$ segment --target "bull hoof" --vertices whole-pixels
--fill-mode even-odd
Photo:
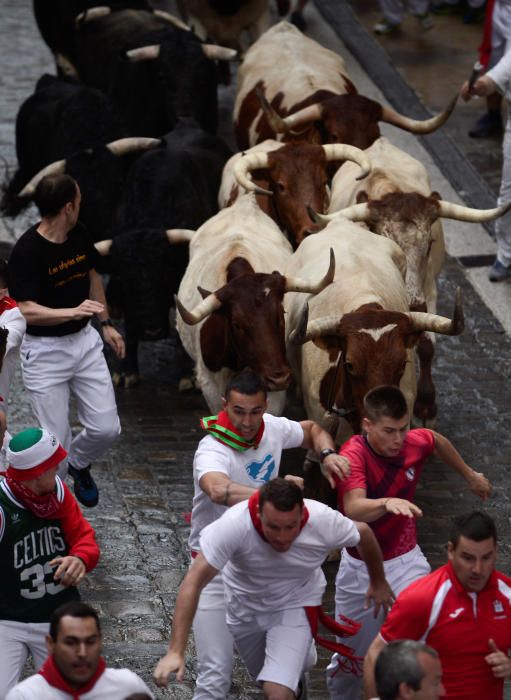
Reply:
[[[126,389],[129,389],[135,386],[139,383],[139,375],[137,374],[129,374],[125,376],[125,381],[124,385]]]

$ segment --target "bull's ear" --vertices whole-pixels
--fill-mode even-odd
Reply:
[[[332,349],[341,349],[341,345],[342,339],[338,336],[333,334],[331,335],[324,335],[314,338],[313,343],[319,348],[323,350],[329,351]]]
[[[369,201],[369,197],[366,191],[362,190],[357,193],[356,200],[357,203],[364,203]]]
[[[423,332],[424,331],[414,331],[407,334],[404,338],[405,347],[408,349],[413,348],[417,343]]]
[[[200,342],[202,358],[208,370],[214,372],[220,371],[224,367],[229,367],[228,336],[228,322],[226,317],[220,312],[213,312],[206,320],[203,324],[200,330]]]
[[[203,299],[204,299],[211,294],[211,292],[206,290],[203,288],[199,286],[197,288],[199,292]]]

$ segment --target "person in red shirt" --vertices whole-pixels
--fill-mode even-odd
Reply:
[[[446,697],[450,700],[502,700],[504,679],[511,677],[511,659],[508,654],[511,647],[511,578],[496,570],[497,534],[494,520],[487,514],[477,510],[457,517],[454,521],[448,543],[448,563],[437,570],[413,583],[399,595],[379,634],[370,646],[364,665],[364,681],[367,698],[374,695],[374,666],[380,651],[392,640],[405,638],[423,641],[438,652],[442,667]]]
[[[369,391],[364,400],[363,434],[351,437],[341,448],[340,453],[349,462],[350,474],[345,480],[337,482],[338,507],[347,517],[370,524],[382,550],[386,576],[396,596],[413,581],[430,572],[430,567],[417,543],[416,520],[423,513],[413,502],[418,481],[427,458],[433,454],[463,477],[473,493],[484,499],[490,495],[491,487],[486,477],[470,468],[447,438],[429,429],[409,429],[409,415],[406,400],[399,388],[394,386],[381,386]],[[343,614],[361,624],[361,630],[349,640],[357,655],[362,658],[379,630],[384,618],[382,612],[375,618],[372,611],[365,609],[363,595],[365,576],[363,565],[355,549],[344,550],[337,577],[335,602],[336,616]],[[346,666],[342,658],[334,654],[326,672],[328,688],[331,700],[358,700],[362,684],[362,664]]]

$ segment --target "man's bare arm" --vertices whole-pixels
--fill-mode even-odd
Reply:
[[[374,617],[376,617],[382,606],[386,615],[395,599],[394,594],[385,577],[382,554],[380,547],[376,538],[370,527],[366,523],[355,522],[360,534],[360,539],[357,549],[367,568],[370,581],[370,584],[366,594],[366,609],[372,604],[374,608]]]
[[[176,680],[183,681],[185,669],[185,650],[191,627],[202,589],[218,574],[218,570],[209,564],[202,554],[198,554],[180,586],[175,606],[172,630],[167,653],[161,658],[156,667],[153,674],[156,685],[167,688],[170,673],[176,673]]]
[[[220,505],[231,506],[248,499],[253,494],[256,489],[251,487],[245,486],[233,481],[225,474],[221,472],[208,472],[201,477],[199,483],[200,488],[208,495],[212,502]]]
[[[344,494],[343,503],[345,515],[353,520],[371,523],[389,513],[396,515],[402,515],[408,517],[422,517],[422,512],[420,508],[408,500],[395,497],[386,497],[374,499],[370,499],[366,497],[366,490],[361,488],[357,488],[351,490]]]
[[[373,641],[365,657],[363,671],[364,693],[366,700],[376,697],[377,693],[374,674],[376,661],[380,653],[385,646],[385,643],[381,636],[378,634]]]
[[[19,309],[29,325],[45,326],[58,325],[69,321],[92,317],[95,314],[100,314],[104,311],[104,306],[96,301],[88,299],[82,302],[79,306],[70,308],[61,308],[55,309],[41,305],[33,301],[24,301],[18,302]]]

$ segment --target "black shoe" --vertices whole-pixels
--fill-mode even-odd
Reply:
[[[98,504],[99,496],[98,489],[90,473],[91,465],[83,469],[78,469],[69,464],[68,468],[68,472],[74,481],[74,491],[76,499],[83,505],[87,507],[93,507]]]
[[[472,128],[468,133],[469,136],[473,138],[486,138],[496,136],[501,136],[503,131],[502,119],[500,111],[488,111],[480,117]]]
[[[452,3],[444,2],[440,2],[431,5],[430,10],[433,14],[446,16],[460,14],[463,12],[463,3],[461,2]]]

